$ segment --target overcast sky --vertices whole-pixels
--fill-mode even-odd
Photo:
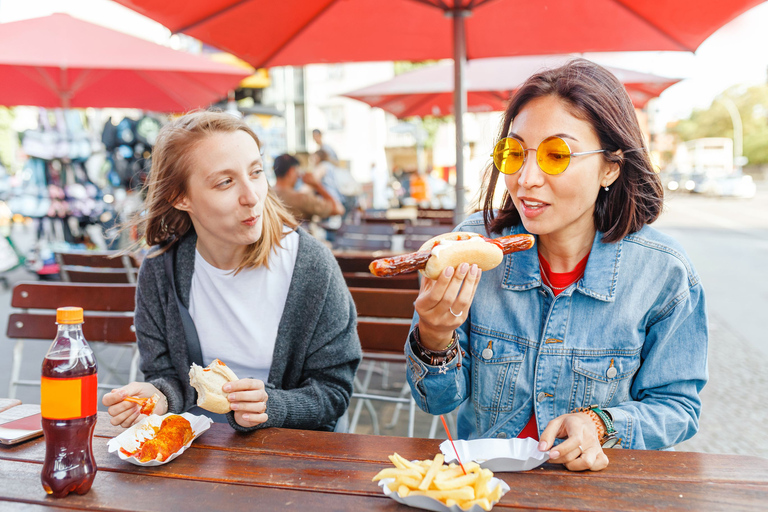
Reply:
[[[681,77],[686,79],[664,92],[657,103],[659,123],[688,116],[692,108],[706,108],[715,96],[732,85],[765,83],[768,76],[768,1],[751,10],[721,28],[701,45],[695,55],[688,53],[644,52],[635,53],[589,54],[585,56],[601,63],[663,75]],[[0,0],[0,22],[6,22],[64,12],[85,20],[97,23],[163,44],[169,44],[170,32],[160,25],[109,0]]]

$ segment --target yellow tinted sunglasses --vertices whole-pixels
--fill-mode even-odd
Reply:
[[[569,165],[571,157],[601,153],[606,151],[605,149],[573,153],[566,141],[556,136],[550,136],[542,141],[535,150],[538,164],[542,171],[551,175],[556,175],[565,171]],[[496,145],[492,155],[495,166],[502,173],[511,175],[519,171],[526,161],[528,150],[533,152],[534,148],[524,148],[521,142],[515,138],[507,137],[500,140]]]

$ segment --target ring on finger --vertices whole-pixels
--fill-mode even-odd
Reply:
[[[581,445],[578,445],[578,447],[581,453],[585,452],[584,451]]]
[[[458,313],[453,312],[452,307],[449,307],[449,311],[453,316],[458,318],[459,316],[460,318],[463,313],[463,310],[457,314]]]

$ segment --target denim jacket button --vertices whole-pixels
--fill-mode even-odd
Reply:
[[[505,439],[507,436],[505,432],[499,432],[496,437],[501,439]]]
[[[606,375],[609,379],[616,377],[617,373],[617,369],[614,367],[612,366],[607,370]]]
[[[537,396],[537,400],[538,402],[542,402],[546,399],[546,395],[544,392],[540,392]]]
[[[493,356],[493,350],[489,348],[485,348],[482,352],[481,354],[484,359],[487,360],[491,359]]]

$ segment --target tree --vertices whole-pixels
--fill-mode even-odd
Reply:
[[[722,101],[724,97],[733,101],[737,108],[741,117],[743,128],[743,153],[748,159],[750,164],[763,164],[768,163],[768,85],[763,85],[748,87],[738,85],[730,88],[714,99],[711,105],[706,109],[694,109],[689,118],[681,121],[671,128],[672,132],[677,134],[683,141],[706,137],[724,137],[733,138],[733,125],[730,116]]]

